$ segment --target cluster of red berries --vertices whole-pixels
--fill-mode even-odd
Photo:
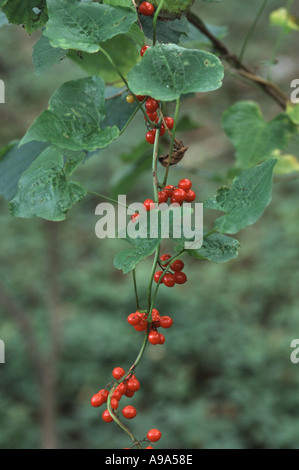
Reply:
[[[139,14],[146,16],[151,16],[154,14],[155,10],[154,6],[149,2],[142,2],[140,5],[138,10]]]
[[[110,400],[110,404],[113,412],[117,413],[116,411],[119,407],[119,403],[122,397],[125,396],[131,398],[140,387],[140,383],[134,374],[129,374],[124,380],[120,380],[125,376],[125,370],[121,367],[115,367],[112,372],[113,377],[119,382],[113,392]],[[109,389],[101,389],[98,393],[94,394],[91,399],[91,405],[96,408],[101,406],[107,402],[109,394]],[[128,405],[122,408],[121,412],[124,418],[128,419],[132,419],[137,415],[137,411],[135,407],[130,405]],[[151,442],[157,442],[161,437],[161,432],[157,429],[150,429],[147,434],[147,440]],[[106,422],[112,422],[113,418],[110,413],[107,407],[102,414],[102,419]],[[149,449],[153,447],[145,447]]]
[[[165,186],[163,190],[158,193],[159,204],[167,202],[170,198],[172,204],[177,203],[181,205],[185,202],[192,203],[196,198],[196,194],[191,188],[193,183],[189,179],[185,178],[180,180],[177,187],[170,185]]]
[[[165,344],[165,335],[157,331],[159,327],[166,329],[170,328],[173,324],[173,319],[169,316],[160,316],[158,309],[152,309],[152,314],[149,329],[148,341],[154,345],[161,344]],[[142,312],[136,311],[128,316],[127,320],[129,324],[133,326],[136,331],[145,331],[148,327],[149,322],[147,312]]]
[[[170,264],[170,269],[168,268],[169,262],[167,262],[172,256],[168,254],[163,254],[160,258],[160,265],[163,270],[156,271],[154,275],[154,279],[157,284],[162,276],[162,281],[164,285],[168,287],[172,287],[176,284],[184,284],[187,280],[186,274],[182,271],[184,267],[184,262],[178,259],[174,261],[174,262]],[[167,268],[167,271],[164,275],[164,272]]]

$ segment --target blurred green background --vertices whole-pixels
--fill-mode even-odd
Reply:
[[[223,266],[184,258],[189,283],[173,289],[161,288],[156,306],[162,314],[170,314],[175,324],[167,333],[164,346],[149,346],[136,373],[141,385],[139,392],[125,403],[135,405],[139,415],[129,424],[140,440],[151,427],[158,427],[164,435],[157,448],[182,449],[282,449],[299,447],[299,366],[290,362],[291,340],[299,336],[298,207],[299,185],[298,178],[275,178],[272,203],[258,223],[237,235],[241,245],[239,257]],[[95,235],[95,207],[101,200],[95,197],[88,197],[70,211],[65,222],[55,224],[41,220],[14,219],[9,215],[7,201],[0,199],[0,337],[6,345],[6,364],[0,364],[0,448],[26,449],[31,448],[107,449],[127,447],[131,441],[114,423],[106,424],[101,419],[101,410],[90,407],[90,396],[111,381],[114,366],[130,367],[142,342],[142,335],[128,325],[126,318],[135,308],[132,279],[113,268],[113,257],[125,244],[116,240],[98,240]],[[171,173],[170,183],[176,183],[182,177],[191,177],[199,199],[203,201],[214,194],[227,170],[234,162],[233,148],[221,128],[221,113],[240,98],[258,101],[267,120],[275,116],[281,109],[257,88],[237,80],[227,67],[224,85],[220,90],[183,101],[180,117],[190,116],[199,126],[178,135],[190,147],[186,157]],[[35,77],[31,58],[32,48],[40,33],[28,36],[20,26],[3,26],[0,30],[0,78],[6,82],[6,105],[0,105],[0,145],[21,138],[35,117],[46,107],[50,96],[64,81],[85,75],[74,64],[65,60],[46,75]],[[137,117],[119,141],[90,159],[74,175],[91,190],[107,194],[115,193],[127,169],[126,159],[135,146],[143,142],[145,131],[143,118]],[[209,4],[196,0],[194,8],[207,23],[229,27],[224,42],[237,54],[260,5],[260,1],[225,0],[222,4]],[[244,60],[262,74],[280,33],[278,28],[269,25],[269,13],[287,2],[272,0],[266,8],[249,45]],[[278,52],[278,62],[273,68],[273,79],[289,95],[291,79],[298,78],[298,33],[294,32],[285,37]],[[131,203],[152,196],[151,180],[145,171],[127,192]],[[144,297],[152,258],[139,264],[137,272],[140,294]],[[299,157],[298,140],[292,139],[290,151]],[[166,253],[174,247],[165,243],[163,249]]]

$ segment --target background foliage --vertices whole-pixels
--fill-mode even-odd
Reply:
[[[186,271],[189,281],[184,287],[173,290],[161,289],[158,300],[160,312],[171,314],[175,322],[163,347],[148,348],[138,374],[142,386],[134,401],[140,417],[131,425],[136,435],[143,436],[148,428],[158,426],[164,434],[160,446],[166,448],[298,448],[299,423],[297,417],[299,376],[298,367],[290,362],[290,343],[299,330],[298,303],[298,178],[275,177],[272,202],[259,222],[237,235],[241,245],[239,258],[220,266],[187,258]],[[92,409],[89,402],[91,395],[110,381],[114,365],[129,367],[136,354],[136,343],[141,337],[126,324],[126,317],[134,308],[134,295],[130,278],[113,268],[112,259],[119,250],[119,243],[113,240],[99,241],[95,236],[95,207],[99,200],[90,196],[73,208],[65,222],[56,225],[40,220],[13,219],[8,212],[7,204],[1,199],[0,296],[8,302],[0,304],[0,336],[6,344],[6,365],[0,365],[0,448],[36,448],[54,445],[61,448],[119,448],[128,445],[128,439],[113,425],[103,423],[98,410]],[[234,164],[232,144],[221,127],[222,112],[239,99],[257,101],[266,120],[270,121],[277,113],[277,105],[260,90],[226,76],[222,88],[216,92],[185,100],[182,104],[180,137],[189,144],[188,155],[171,175],[172,183],[190,175],[201,201],[213,195],[228,167]],[[0,30],[0,78],[6,82],[6,104],[1,106],[1,147],[17,137],[21,138],[35,117],[45,108],[55,89],[67,80],[87,76],[70,61],[63,61],[43,76],[33,76],[32,47],[40,35],[34,31],[31,36],[17,26],[3,26]],[[127,160],[134,166],[134,147],[144,142],[144,124],[137,119],[129,127],[126,133],[110,147],[89,159],[77,172],[82,183],[109,195],[124,188],[131,200],[141,200],[152,191],[151,184],[141,171],[138,180],[128,182]],[[257,0],[250,3],[227,0],[221,6],[195,1],[195,8],[206,21],[219,27],[227,26],[226,44],[237,52],[260,4]],[[11,315],[15,308],[24,312],[31,323],[41,354],[46,358],[56,331],[61,344],[59,354],[54,363],[57,379],[55,390],[56,414],[50,417],[51,433],[45,427],[48,398],[42,393],[29,350],[34,354],[28,333]],[[269,12],[281,6],[281,1],[272,0],[264,13],[246,52],[246,61],[262,70],[280,33],[277,27],[269,25]],[[285,37],[278,54],[278,64],[273,67],[273,78],[288,94],[290,84],[298,72],[295,42],[298,33],[294,32]],[[147,278],[150,261],[146,260],[137,268],[141,286]],[[298,156],[298,137],[290,141],[287,151]],[[53,328],[52,319],[58,317],[58,322]]]

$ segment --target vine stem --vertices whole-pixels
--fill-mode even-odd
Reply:
[[[248,42],[252,35],[263,12],[268,2],[268,0],[264,0],[263,3],[260,8],[247,34],[243,43],[239,57],[239,61],[242,62]]]
[[[180,105],[180,97],[176,99],[176,105],[174,117],[174,125],[173,125],[171,141],[169,157],[168,163],[166,169],[162,187],[164,188],[166,185],[168,177],[170,166],[171,159],[173,151],[175,138],[176,129],[179,111]]]
[[[160,2],[154,16],[153,23],[153,46],[155,46],[156,42],[156,38],[157,20],[160,12],[163,7],[164,0],[160,0]]]
[[[138,293],[137,285],[136,274],[136,269],[134,268],[132,272],[133,278],[133,282],[135,295],[136,303],[137,310],[141,309],[140,308]]]
[[[130,88],[127,80],[119,69],[110,55],[106,50],[99,46],[99,51],[101,51],[105,56],[111,65],[115,70],[130,92],[134,98],[136,103],[137,103],[139,108],[142,112],[146,120],[150,125],[152,123],[151,122],[142,106],[137,97],[134,93]]]
[[[97,196],[102,198],[113,203],[113,204],[120,205],[125,208],[129,209],[129,206],[126,205],[119,202],[114,199],[97,192],[91,191],[88,190],[87,193],[88,194]]]

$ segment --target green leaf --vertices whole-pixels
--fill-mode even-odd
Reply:
[[[79,183],[68,180],[64,171],[64,158],[61,150],[53,147],[50,147],[43,151],[23,174],[19,181],[19,189],[16,195],[9,205],[11,214],[16,217],[29,218],[40,217],[52,221],[59,221],[64,220],[67,212],[74,204],[82,199],[87,193],[85,188]]]
[[[1,11],[0,12],[0,27],[5,26],[3,25],[8,25],[9,23],[7,18],[5,14]]]
[[[216,220],[214,227],[221,233],[233,234],[238,232],[247,226],[254,224],[262,215],[265,209],[271,201],[273,169],[278,160],[272,159],[252,168],[246,170],[239,176],[234,179],[231,188],[226,187],[222,187],[218,190],[217,195],[204,203],[204,208],[217,210],[226,213]]]
[[[48,37],[42,36],[36,43],[33,48],[33,63],[35,70],[35,75],[40,75],[44,73],[50,69],[53,65],[57,64],[66,56],[67,52],[66,50],[60,48],[56,48],[52,47],[50,43]]]
[[[226,262],[236,258],[238,256],[238,252],[240,245],[239,241],[231,237],[226,236],[222,234],[215,233],[208,236],[209,237],[204,238],[202,246],[200,249],[190,249],[186,250],[187,254],[192,257],[204,260],[208,260],[218,264]],[[177,252],[184,248],[183,244],[182,244],[176,248]]]
[[[37,142],[31,142],[25,145],[21,148],[18,148],[18,142],[16,142],[0,150],[0,192],[7,200],[11,200],[14,197],[18,190],[18,181],[23,173],[40,154],[44,151],[48,144]]]
[[[135,66],[128,74],[128,80],[130,89],[136,94],[152,96],[156,99],[166,101],[171,101],[181,97],[179,95],[196,92],[205,92],[217,89],[221,86],[223,75],[223,67],[219,59],[214,55],[204,51],[185,49],[175,45],[167,45],[159,44],[154,47],[150,47],[144,55],[142,61]]]
[[[49,103],[49,108],[42,113],[33,123],[21,141],[20,146],[32,140],[48,142],[62,148],[72,150],[81,150],[83,149],[92,151],[98,148],[104,148],[120,135],[117,127],[108,127],[101,129],[100,125],[105,117],[105,85],[103,81],[100,77],[89,77],[64,83],[51,97]]]
[[[46,0],[9,0],[1,3],[0,6],[5,14],[7,18],[10,23],[19,25],[22,24],[27,32],[30,33],[42,27],[46,23],[48,19],[47,8]]]
[[[250,101],[242,101],[235,104],[229,108],[223,113],[222,124],[224,130],[236,148],[236,165],[240,168],[245,169],[254,165],[264,160],[271,158],[274,151],[281,150],[286,147],[292,135],[297,134],[297,129],[286,113],[281,113],[268,123],[264,119],[258,104]]]
[[[101,45],[117,65],[118,68],[125,77],[131,69],[140,59],[140,55],[134,43],[129,38],[124,35],[118,35],[102,44]],[[96,53],[92,54],[84,52],[79,55],[74,51],[70,51],[67,56],[90,75],[101,76],[105,82],[120,82],[120,77],[118,73],[108,60],[104,54],[100,51]]]
[[[164,43],[171,43],[178,44],[182,35],[188,33],[189,29],[188,21],[185,16],[184,16],[179,19],[171,20],[158,20],[156,27],[156,41]],[[141,16],[141,22],[144,33],[146,37],[152,39],[153,37],[153,17]]]
[[[136,12],[132,9],[117,7],[90,2],[84,3],[78,3],[77,0],[48,0],[49,20],[44,35],[48,37],[52,46],[64,49],[73,49],[93,53],[99,51],[99,43],[103,42],[117,35],[128,32],[132,24],[136,22]]]
[[[123,271],[124,274],[126,274],[133,270],[139,262],[143,260],[147,257],[154,253],[157,247],[161,240],[155,239],[137,239],[137,241],[134,248],[123,250],[115,255],[114,260],[114,267]]]

